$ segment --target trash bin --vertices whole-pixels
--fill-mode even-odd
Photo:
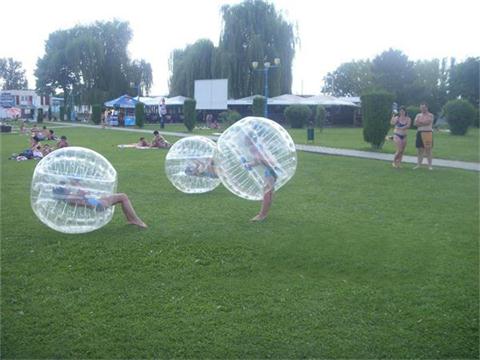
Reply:
[[[314,128],[308,128],[307,131],[307,141],[312,141],[313,143],[314,139]]]
[[[12,127],[8,125],[1,125],[0,128],[0,132],[7,133],[11,132]]]

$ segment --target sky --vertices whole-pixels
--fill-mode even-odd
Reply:
[[[389,48],[400,49],[412,60],[453,57],[460,61],[470,56],[480,56],[478,17],[480,10],[480,2],[475,0],[406,0],[398,1],[383,0],[272,0],[275,7],[288,20],[297,25],[299,41],[294,60],[292,92],[296,94],[320,94],[325,74],[335,70],[340,64],[354,60],[371,59]],[[34,69],[37,59],[43,56],[45,42],[51,32],[93,22],[116,19],[128,21],[133,31],[133,38],[129,45],[128,51],[132,59],[144,59],[152,64],[154,82],[150,95],[168,95],[168,61],[171,51],[177,48],[183,48],[201,38],[207,38],[218,44],[221,28],[220,7],[225,4],[236,4],[240,1],[218,0],[176,0],[172,1],[156,0],[117,1],[87,0],[77,1],[55,0],[24,0],[20,2],[8,0],[0,4],[2,32],[0,36],[0,57],[11,57],[21,62],[26,70],[30,89],[35,87]]]

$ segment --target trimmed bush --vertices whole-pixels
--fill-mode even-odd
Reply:
[[[265,110],[264,112],[266,100],[265,96],[257,95],[253,98],[252,110],[253,116],[263,117],[265,114]]]
[[[60,106],[60,121],[64,121],[65,119],[65,108],[64,106]]]
[[[469,101],[461,99],[457,99],[455,100],[451,100],[446,103],[443,109],[443,113],[444,113],[450,128],[451,134],[456,135],[464,135],[468,132],[468,127],[474,123],[476,114],[476,110],[472,104]]]
[[[306,105],[302,105],[298,104],[289,106],[285,109],[284,114],[288,122],[292,128],[302,128],[308,121],[312,115],[312,110]]]
[[[233,124],[242,118],[241,114],[236,111],[230,110],[226,110],[228,111],[221,112],[219,115],[219,119],[221,123],[228,127],[229,126]]]
[[[387,134],[390,127],[390,121],[391,117],[392,105],[394,98],[393,94],[381,91],[367,93],[361,96],[361,104],[363,124],[363,136],[365,141],[371,144],[373,149],[381,149],[385,141],[385,137]]]
[[[51,121],[52,117],[52,111],[50,105],[48,109],[48,113],[47,117],[48,115],[48,120]]]
[[[93,105],[92,106],[92,122],[97,125],[100,124],[101,120],[101,113],[102,109],[101,105],[97,104]]]
[[[37,123],[43,123],[43,109],[41,108],[40,107],[37,111]]]
[[[322,131],[323,131],[324,126],[325,126],[326,112],[325,108],[321,105],[319,105],[316,107],[315,118],[315,125],[319,127],[321,132]]]
[[[145,107],[143,103],[137,103],[135,106],[135,120],[136,124],[139,128],[143,128],[145,121]]]
[[[186,99],[183,106],[184,124],[190,133],[193,129],[194,129],[196,121],[196,100],[189,98],[187,99]]]

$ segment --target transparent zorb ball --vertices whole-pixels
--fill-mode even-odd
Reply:
[[[246,117],[232,125],[222,133],[217,142],[217,150],[214,161],[220,170],[218,174],[224,186],[236,195],[249,200],[261,200],[265,192],[272,189],[277,190],[289,181],[296,171],[297,161],[295,145],[287,131],[278,123],[262,117]]]
[[[117,182],[117,172],[106,158],[92,150],[80,147],[67,147],[53,151],[42,159],[37,165],[33,175],[31,187],[31,206],[37,217],[45,224],[56,231],[73,234],[90,232],[107,224],[113,218],[114,206],[106,207],[102,199],[116,192]]]
[[[172,184],[179,190],[185,193],[203,193],[211,191],[217,187],[221,182],[217,175],[218,169],[213,159],[216,148],[216,143],[206,137],[198,136],[190,136],[182,139],[174,143],[167,154],[165,162],[165,169],[167,177]]]

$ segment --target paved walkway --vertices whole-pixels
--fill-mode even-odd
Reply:
[[[344,156],[386,161],[392,162],[393,156],[392,154],[353,150],[347,149],[308,145],[296,144],[296,150],[328,155]],[[439,159],[433,159],[433,167],[447,167],[480,172],[480,163]],[[143,133],[151,134],[153,130],[124,128],[117,128],[109,127],[108,130]],[[184,137],[192,136],[191,134],[179,132],[175,132],[159,131],[160,134],[169,136]],[[71,123],[66,126],[73,127],[83,127],[99,129],[100,126],[77,123]],[[403,162],[408,163],[416,164],[416,157],[412,156],[403,156]],[[219,136],[209,135],[201,135],[216,141]],[[59,123],[50,122],[54,125]]]

